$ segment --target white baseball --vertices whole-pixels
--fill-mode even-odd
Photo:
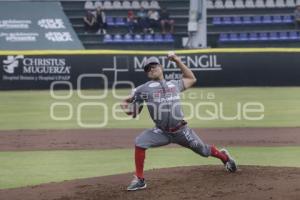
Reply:
[[[175,54],[175,52],[173,51],[169,51],[168,53],[168,57],[174,56]]]

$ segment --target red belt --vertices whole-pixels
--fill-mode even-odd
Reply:
[[[167,128],[157,127],[160,129],[167,132],[176,132],[177,131],[187,124],[188,123],[184,120],[180,121],[175,127]]]

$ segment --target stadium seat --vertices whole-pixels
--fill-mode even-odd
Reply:
[[[103,6],[102,2],[98,0],[98,1],[95,2],[94,5],[95,8],[100,7],[102,8]]]
[[[221,42],[225,42],[229,41],[229,38],[227,33],[221,33],[219,37],[219,41]]]
[[[134,37],[134,41],[137,42],[143,42],[143,39],[141,35],[139,34],[135,34]]]
[[[125,9],[131,9],[132,7],[130,1],[126,0],[124,2],[123,0],[122,8]]]
[[[268,15],[264,15],[262,16],[258,15],[250,16],[246,15],[244,16],[226,16],[222,17],[216,16],[212,18],[212,24],[215,25],[230,25],[249,24],[272,24],[289,23],[293,23],[293,16],[291,15],[276,15],[272,16]]]
[[[120,1],[115,1],[117,0],[113,1],[112,5],[112,9],[116,9],[117,10],[122,9],[122,5]]]
[[[104,34],[103,42],[106,43],[112,42],[112,36],[110,34],[106,34],[105,36]]]
[[[221,17],[213,17],[212,23],[214,24],[212,25],[221,25],[222,23]]]
[[[154,42],[154,39],[152,35],[150,34],[146,34],[144,37],[144,42]]]
[[[288,36],[287,32],[279,32],[279,40],[288,40]]]
[[[262,23],[267,24],[271,24],[272,22],[272,17],[269,15],[266,15],[262,16]]]
[[[276,41],[278,40],[278,36],[277,32],[270,32],[269,35],[269,40]]]
[[[257,41],[258,39],[257,33],[255,32],[251,32],[249,35],[249,40],[252,41]]]
[[[248,38],[248,34],[244,32],[242,32],[241,34],[240,32],[239,40],[242,41],[248,41],[249,39]]]
[[[247,24],[272,24],[289,23],[293,23],[293,16],[291,15],[273,15],[275,16],[265,15],[262,16],[258,15],[251,16],[245,15],[247,16],[227,16],[221,17],[217,16],[213,17],[212,22],[213,25],[227,25],[234,24],[232,25]]]
[[[224,9],[224,5],[222,0],[216,0],[215,3],[215,8],[218,9]]]
[[[242,18],[243,24],[252,24],[252,21],[250,16],[243,16]]]
[[[134,41],[131,34],[126,34],[124,37],[123,41],[126,42],[133,42]]]
[[[150,3],[149,8],[154,9],[160,9],[159,3],[155,0],[152,0]]]
[[[255,24],[261,24],[262,22],[261,16],[256,15],[254,16],[253,17],[253,21],[251,21]]]
[[[223,16],[223,20],[222,24],[229,25],[233,24],[232,23],[231,17],[226,17],[228,16],[224,17]]]
[[[133,1],[132,2],[132,9],[140,9],[141,6],[140,5],[139,1],[135,0]]]
[[[245,8],[245,6],[243,0],[236,0],[234,6],[236,7],[234,8],[241,9]]]
[[[231,0],[226,0],[224,6],[224,8],[228,9],[232,9],[235,8],[234,5],[233,1]]]
[[[115,20],[115,25],[117,25],[121,26],[126,25],[126,24],[123,17],[116,17]]]
[[[273,23],[282,23],[283,21],[282,22],[282,17],[279,15],[274,15],[273,18]]]
[[[266,8],[274,8],[275,6],[274,0],[266,0],[266,5],[265,3]]]
[[[258,40],[262,41],[266,41],[270,38],[268,38],[268,33],[266,32],[259,32],[258,35]]]
[[[275,0],[275,7],[280,8],[286,7],[284,0]]]
[[[240,25],[238,24],[242,24],[242,21],[240,16],[235,16],[231,19],[234,19],[232,20],[233,24]]]
[[[295,5],[295,0],[286,0],[286,7],[295,7],[296,3]]]
[[[294,21],[292,16],[290,15],[287,15],[283,16],[283,20],[282,18],[283,23],[293,23],[293,21]]]
[[[299,33],[296,31],[290,31],[289,34],[289,40],[299,40],[300,38]]]
[[[265,5],[264,0],[256,0],[255,5],[256,8],[265,8]]]
[[[164,41],[167,42],[174,42],[174,39],[172,34],[166,34],[164,37]]]
[[[140,6],[146,9],[149,9],[150,7],[150,5],[148,1],[143,0],[140,5],[142,5]]]
[[[161,34],[160,33],[156,33],[154,36],[154,41],[157,42],[163,42],[163,38]]]
[[[114,19],[114,18],[110,16],[106,16],[106,21],[107,25],[113,26],[114,24],[115,26]]]
[[[254,1],[252,0],[246,0],[245,4],[245,8],[255,8]]]
[[[229,41],[238,41],[239,39],[238,34],[236,33],[229,33]]]
[[[207,3],[207,9],[214,9],[214,7],[215,9],[214,4],[212,0],[208,0]]]
[[[120,42],[124,42],[122,36],[119,34],[115,34],[113,38],[113,42],[118,42],[116,43]]]
[[[94,3],[92,1],[88,0],[87,0],[84,5],[84,9],[87,10],[94,10],[95,8]]]
[[[112,5],[110,1],[104,1],[103,4],[103,9],[112,9]]]

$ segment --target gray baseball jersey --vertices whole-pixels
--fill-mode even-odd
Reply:
[[[169,128],[174,127],[183,120],[183,114],[180,103],[180,95],[179,97],[180,92],[184,90],[183,80],[169,80],[171,81],[162,80],[160,81],[149,81],[133,90],[133,96],[134,96],[142,101],[145,101],[148,108],[149,113],[156,126],[165,129]]]
[[[172,143],[176,143],[180,145],[191,149],[202,156],[207,157],[211,154],[209,145],[203,143],[196,133],[186,125],[182,127],[174,132],[170,132],[164,131],[177,126],[183,120],[184,116],[180,102],[180,92],[184,90],[183,80],[169,80],[171,81],[162,80],[160,81],[149,81],[133,90],[132,95],[139,101],[145,101],[148,108],[149,113],[156,127],[151,129],[148,129],[143,132],[136,138],[135,143],[136,146],[147,149],[147,148],[154,147],[163,146]]]

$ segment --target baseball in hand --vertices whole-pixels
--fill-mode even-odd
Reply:
[[[173,51],[169,51],[168,53],[168,57],[171,57],[175,55],[175,52]]]

